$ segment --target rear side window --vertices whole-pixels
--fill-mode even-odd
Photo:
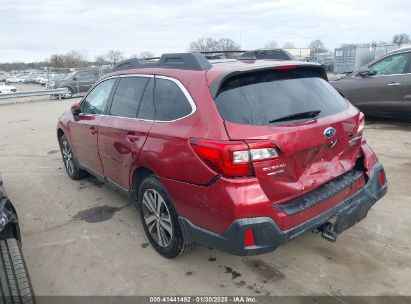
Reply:
[[[113,97],[111,108],[109,114],[115,116],[125,117],[132,118],[136,118],[142,97],[145,89],[150,78],[144,77],[125,77],[120,79]]]
[[[192,108],[188,100],[183,92],[177,84],[173,81],[166,79],[156,78],[155,85],[155,90],[154,97],[155,101],[156,113],[155,119],[162,121],[168,121],[175,120],[191,114]]]
[[[228,79],[222,86],[215,100],[218,109],[223,119],[239,124],[252,125],[279,125],[303,121],[298,118],[272,122],[295,114],[314,111],[321,111],[317,117],[323,117],[335,114],[341,112],[348,107],[348,103],[326,80],[322,79],[321,73],[311,69],[296,68],[287,70],[274,70],[254,72],[239,75]]]

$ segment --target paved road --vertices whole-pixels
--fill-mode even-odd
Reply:
[[[386,168],[390,186],[388,195],[374,206],[366,219],[340,236],[335,244],[324,241],[320,236],[308,233],[274,252],[256,257],[235,257],[209,248],[199,247],[175,260],[166,260],[154,252],[144,234],[137,212],[123,196],[90,178],[84,181],[73,181],[68,178],[64,170],[56,138],[55,129],[57,118],[64,110],[68,109],[74,100],[0,105],[0,168],[9,194],[18,211],[21,223],[24,252],[36,295],[211,295],[342,295],[382,295],[411,294],[410,284],[411,280],[411,125],[373,122],[366,125],[365,134]]]

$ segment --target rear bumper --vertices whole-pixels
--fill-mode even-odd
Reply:
[[[334,228],[335,233],[340,233],[365,218],[369,210],[375,202],[385,195],[387,191],[387,184],[382,186],[377,173],[382,170],[384,172],[381,163],[376,163],[372,168],[370,172],[370,177],[366,185],[359,191],[332,208],[309,220],[289,230],[282,231],[272,219],[268,217],[243,218],[235,221],[228,227],[224,233],[220,234],[215,233],[202,228],[195,225],[183,217],[179,217],[179,220],[183,235],[187,242],[195,242],[228,252],[235,255],[256,255],[272,251],[307,231],[313,230],[321,226],[327,222],[332,218],[337,218]],[[244,247],[244,236],[245,232],[248,228],[252,228],[254,233],[255,242],[255,246]]]

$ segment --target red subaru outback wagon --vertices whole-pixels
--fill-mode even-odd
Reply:
[[[139,210],[143,227],[152,246],[162,255],[169,258],[178,256],[193,243],[199,243],[238,255],[253,255],[271,251],[307,231],[319,231],[326,240],[335,241],[338,234],[365,218],[371,206],[387,192],[387,185],[384,169],[362,135],[365,116],[329,85],[324,69],[319,65],[303,62],[264,60],[226,60],[212,63],[199,53],[163,54],[157,61],[129,60],[118,64],[112,73],[99,80],[82,100],[59,118],[57,133],[65,166],[71,179],[81,179],[89,173],[126,193]]]

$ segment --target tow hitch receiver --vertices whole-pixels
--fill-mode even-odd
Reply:
[[[333,225],[329,222],[328,222],[323,225],[322,225],[320,229],[321,233],[321,236],[325,239],[331,242],[336,242],[337,238],[337,234],[333,229]]]

